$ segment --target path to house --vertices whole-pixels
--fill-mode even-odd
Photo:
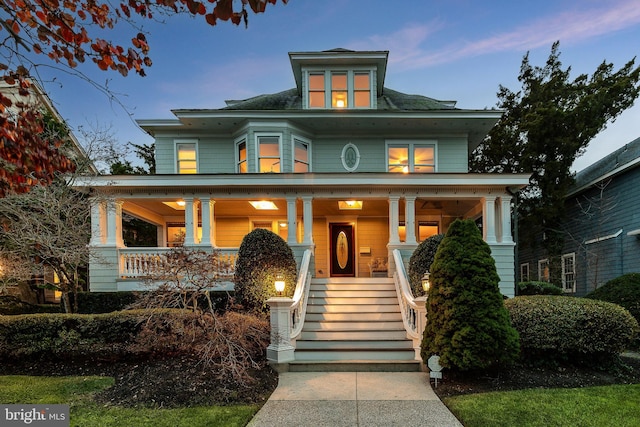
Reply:
[[[278,387],[248,426],[253,427],[277,426],[281,427],[352,426],[433,426],[444,427],[462,426],[432,390],[426,373],[418,372],[291,372],[280,374]]]

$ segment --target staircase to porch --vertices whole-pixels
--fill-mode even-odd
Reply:
[[[418,371],[421,365],[416,361],[412,341],[407,338],[393,280],[389,278],[332,278],[330,279],[312,279],[310,289],[305,320],[300,337],[296,340],[295,360],[289,363],[289,371]]]

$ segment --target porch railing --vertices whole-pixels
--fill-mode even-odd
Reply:
[[[312,250],[308,249],[304,252],[301,262],[295,291],[293,297],[293,301],[290,308],[291,318],[291,333],[290,338],[292,342],[296,340],[301,333],[306,313],[310,284],[312,275],[309,268],[313,254]]]
[[[120,277],[125,278],[140,278],[147,277],[159,272],[166,261],[166,254],[171,251],[171,248],[123,248],[119,250],[119,261]],[[225,248],[221,249],[214,249],[219,253],[215,260],[214,270],[217,278],[221,280],[231,280],[235,273],[235,267],[238,256],[237,248]]]
[[[408,282],[405,267],[400,250],[394,249],[392,253],[395,265],[394,280],[396,291],[400,306],[404,325],[408,338],[412,339],[416,359],[420,360],[420,347],[422,336],[426,323],[426,297],[414,297]]]

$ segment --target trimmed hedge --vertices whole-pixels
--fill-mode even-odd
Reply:
[[[78,294],[78,309],[80,314],[96,314],[109,313],[124,310],[134,306],[137,301],[146,293],[155,291],[120,291],[116,292],[82,292]],[[230,293],[226,291],[212,291],[208,294],[214,305],[214,309],[218,311],[226,309],[229,305]]]
[[[518,295],[563,295],[563,292],[561,288],[551,283],[538,281],[529,281],[527,282],[520,282],[518,285]]]
[[[443,233],[432,236],[420,243],[411,256],[409,262],[408,270],[409,281],[414,297],[425,295],[425,292],[422,287],[422,278],[425,272],[430,270],[432,264],[439,245],[444,237]]]
[[[71,358],[90,358],[110,360],[116,360],[134,355],[157,353],[159,349],[132,349],[131,346],[151,315],[152,311],[142,310],[131,310],[104,314],[41,314],[10,316],[0,316],[0,358],[7,360],[20,358],[65,360]],[[194,317],[193,313],[176,310],[155,310],[152,315],[169,318],[190,319]],[[175,340],[179,339],[176,334]]]
[[[615,303],[627,309],[636,320],[640,323],[640,273],[630,273],[611,280],[601,287],[586,295],[586,298],[595,299]]]
[[[504,302],[509,311],[512,325],[516,328],[520,336],[521,355],[525,361],[538,363],[543,362],[574,361],[580,363],[593,364],[609,359],[623,351],[631,341],[638,328],[638,323],[627,310],[613,303],[565,296],[534,295],[536,296],[519,296]]]

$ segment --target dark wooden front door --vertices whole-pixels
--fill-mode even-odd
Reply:
[[[355,277],[355,251],[353,225],[344,223],[330,223],[330,255],[331,259],[330,272],[332,277]]]

